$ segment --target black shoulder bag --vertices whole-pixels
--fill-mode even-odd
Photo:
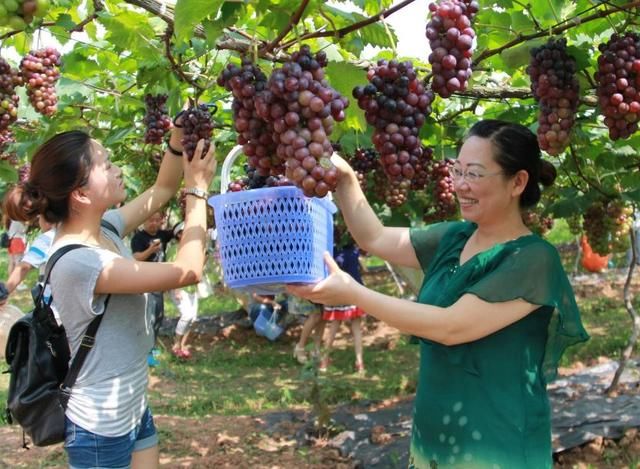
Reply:
[[[35,300],[35,309],[14,323],[9,333],[5,355],[10,377],[6,411],[6,418],[9,423],[17,422],[36,446],[46,446],[64,441],[65,412],[71,391],[86,358],[94,344],[96,333],[104,315],[104,312],[91,321],[83,337],[77,353],[69,368],[70,352],[64,328],[57,321],[50,306],[51,300],[45,302],[44,293],[53,266],[66,252],[86,246],[78,243],[61,247],[52,255],[47,263],[42,287]],[[105,301],[105,312],[110,298],[110,294]]]

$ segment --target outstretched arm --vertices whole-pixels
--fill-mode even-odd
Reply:
[[[352,277],[339,269],[331,257],[327,252],[325,259],[331,274],[324,280],[314,285],[291,285],[287,287],[288,292],[314,302],[333,305],[342,304],[354,304],[368,313],[405,333],[428,339],[446,345],[455,345],[473,341],[489,335],[521,319],[540,307],[520,299],[495,303],[489,303],[472,294],[463,295],[456,303],[446,308],[422,304],[392,297],[373,291],[354,281]]]
[[[182,157],[175,155],[167,147],[165,151],[156,181],[151,187],[119,209],[125,224],[125,230],[123,236],[133,231],[154,213],[164,207],[177,192],[183,175]],[[183,151],[181,140],[183,133],[181,128],[174,127],[171,131],[169,146],[178,151]],[[180,126],[180,117],[177,122]]]
[[[185,222],[175,261],[159,263],[151,262],[144,262],[118,257],[107,264],[100,273],[95,289],[95,294],[118,293],[137,293],[153,291],[163,291],[197,283],[202,276],[205,259],[207,208],[205,199],[190,194],[186,199]],[[183,157],[185,172],[185,184],[203,191],[207,189],[215,172],[216,164],[214,154],[214,147],[213,143],[204,157],[200,159],[204,146],[204,141],[200,139],[195,151],[194,158],[190,161]]]
[[[339,206],[349,231],[359,247],[387,261],[409,267],[421,268],[411,241],[408,228],[390,227],[385,227],[378,218],[363,194],[355,174],[350,166],[338,155],[334,153],[332,160],[338,170],[338,184],[335,193],[336,201]]]
[[[29,272],[33,267],[32,265],[26,262],[19,262],[14,268],[10,274],[5,285],[7,289],[10,295],[25,278]]]

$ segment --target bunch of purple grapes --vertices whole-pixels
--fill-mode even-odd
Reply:
[[[547,233],[552,229],[554,224],[554,220],[552,217],[543,215],[536,210],[525,210],[522,215],[523,223],[533,232],[539,235],[539,236],[543,236]]]
[[[60,66],[60,52],[50,46],[46,48],[29,52],[22,60],[20,64],[20,69],[23,77],[30,103],[37,112],[47,116],[51,116],[57,111],[57,97],[55,87],[60,75],[58,67]]]
[[[539,123],[537,134],[540,147],[551,155],[556,155],[563,151],[569,143],[571,130],[575,122],[575,115],[579,101],[579,85],[576,75],[576,64],[575,59],[566,53],[566,39],[552,39],[544,45],[531,50],[531,60],[527,70],[531,80],[531,88],[535,98],[540,103]]]
[[[233,98],[232,106],[234,126],[238,133],[237,142],[242,146],[250,168],[255,168],[260,176],[266,177],[270,175],[282,174],[284,170],[284,159],[279,158],[276,153],[276,147],[279,142],[275,135],[273,128],[273,123],[262,118],[258,113],[256,107],[256,95],[264,92],[267,84],[267,78],[257,65],[247,58],[243,58],[240,67],[231,63],[222,71],[217,80],[218,85],[232,92]]]
[[[4,59],[0,58],[0,131],[8,129],[9,125],[15,121],[17,117],[19,98],[15,91],[15,87],[22,85],[22,78],[18,71],[12,68]]]
[[[426,27],[426,36],[429,41],[431,52],[428,59],[432,67],[432,89],[442,97],[447,98],[454,92],[464,90],[471,75],[473,44],[475,33],[471,26],[474,18],[479,8],[478,2],[474,0],[444,0],[429,4],[431,17]]]
[[[192,159],[198,142],[201,138],[205,140],[205,145],[203,151],[203,155],[208,151],[211,140],[213,128],[212,117],[209,108],[206,104],[200,104],[191,107],[183,112],[181,120],[183,128],[183,134],[182,143],[184,151],[188,157],[189,161]]]
[[[451,178],[449,170],[451,162],[446,160],[440,160],[433,163],[431,172],[432,194],[435,201],[434,211],[427,212],[423,218],[426,223],[431,223],[456,218],[458,213],[458,207],[455,196],[453,179]]]
[[[265,187],[277,187],[290,186],[294,185],[292,181],[288,180],[285,176],[281,175],[282,174],[265,176],[260,175],[256,168],[252,168],[245,164],[245,171],[246,175],[236,179],[230,182],[227,188],[228,192],[236,192],[244,190],[257,189]]]
[[[171,119],[168,114],[166,103],[168,96],[165,94],[154,95],[146,94],[145,98],[146,114],[142,122],[147,126],[144,137],[145,143],[152,144],[161,144],[165,135],[170,129],[172,125]]]
[[[20,183],[24,183],[25,182],[29,179],[30,173],[30,163],[27,162],[22,165],[18,168],[18,179]]]
[[[373,172],[380,168],[379,161],[379,155],[374,149],[368,148],[357,148],[352,156],[347,161],[354,171],[358,180],[360,186],[364,193],[367,191],[368,183],[368,175],[373,174]]]
[[[425,89],[423,85],[417,78],[411,62],[404,62],[380,60],[377,65],[369,70],[367,76],[370,84],[355,87],[352,94],[358,101],[358,106],[364,110],[367,122],[375,127],[372,139],[375,148],[380,154],[381,165],[390,181],[412,180],[423,157],[423,149],[419,140],[419,130],[424,123],[426,117],[431,111],[431,106],[434,96],[432,92]]]
[[[337,171],[330,159],[333,149],[329,138],[335,122],[345,120],[344,110],[349,102],[328,84],[323,67],[327,65],[326,55],[322,50],[313,56],[308,45],[302,45],[300,50],[293,53],[290,60],[281,67],[274,69],[263,92],[257,94],[255,104],[258,115],[266,121],[272,123],[275,137],[277,141],[276,156],[286,161],[285,175],[308,196],[322,197],[335,188],[337,181]]]
[[[609,135],[612,140],[628,138],[638,130],[638,122],[640,118],[640,34],[633,32],[628,32],[623,35],[613,34],[608,42],[599,46],[601,54],[598,58],[598,69],[593,76],[598,84],[596,92],[599,99],[600,110],[604,116],[604,122],[609,130]]]

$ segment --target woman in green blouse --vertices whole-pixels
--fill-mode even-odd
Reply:
[[[542,160],[536,137],[523,125],[485,119],[472,127],[451,170],[463,221],[442,223],[414,229],[383,227],[364,197],[353,171],[338,155],[333,156],[340,173],[336,195],[346,223],[359,247],[390,262],[424,270],[425,278],[416,303],[383,295],[354,282],[326,255],[331,275],[315,285],[290,285],[289,292],[322,304],[353,304],[404,332],[421,338],[421,359],[411,444],[410,467],[422,469],[443,468],[485,469],[552,468],[550,409],[545,386],[555,375],[558,362],[566,346],[589,339],[582,325],[572,289],[554,246],[530,232],[521,219],[521,209],[533,206],[540,200],[540,185],[552,185],[556,174],[553,165]]]

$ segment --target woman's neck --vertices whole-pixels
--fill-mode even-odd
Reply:
[[[56,240],[66,239],[91,244],[100,244],[100,225],[101,217],[93,216],[89,214],[84,214],[82,215],[70,216],[69,219],[60,224],[57,231]]]
[[[524,224],[519,211],[492,223],[479,223],[476,230],[473,234],[476,243],[481,246],[491,246],[498,243],[502,243],[531,233],[530,229]]]

